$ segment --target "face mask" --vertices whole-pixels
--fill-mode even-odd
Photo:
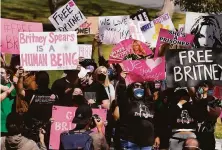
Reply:
[[[105,81],[106,77],[106,74],[105,76],[102,72],[101,74],[98,74],[98,80],[101,81]]]
[[[85,100],[83,95],[73,95],[73,100],[74,104],[80,105],[85,103]]]
[[[134,97],[137,99],[141,99],[144,95],[144,89],[138,88],[136,89],[134,89],[133,93],[134,91]]]
[[[203,88],[199,88],[198,90],[198,94],[203,94]]]

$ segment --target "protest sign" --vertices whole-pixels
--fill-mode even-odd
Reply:
[[[73,31],[75,30],[81,25],[85,22],[86,22],[86,18],[85,17],[74,2],[71,0],[70,1],[65,4],[65,5],[60,8],[53,14],[48,18],[53,25],[57,30],[58,31]]]
[[[122,40],[128,39],[130,36],[128,22],[129,16],[107,16],[103,17],[99,17],[99,37],[101,41],[105,44],[117,44],[115,43],[108,43],[110,42],[103,40],[108,38],[110,37],[106,37],[105,36],[105,31],[109,31],[118,32],[117,37],[115,38]],[[106,36],[110,35],[108,34],[106,34]],[[118,42],[120,42],[119,40]]]
[[[128,72],[127,75],[125,79],[127,85],[136,82],[151,81],[160,80],[164,80],[165,78],[165,58],[163,57],[159,57],[157,58],[142,60],[126,60],[121,63],[122,67],[124,71]]]
[[[171,31],[173,30],[160,29],[160,31],[156,47],[155,52],[155,57],[159,57],[164,56],[165,52],[165,43],[168,43],[170,45],[179,45],[183,47],[190,48],[191,48],[194,39],[194,35],[181,33],[182,32]]]
[[[215,96],[217,98],[222,100],[222,86],[216,86],[214,87],[213,96]]]
[[[218,85],[222,84],[222,63],[221,59],[222,57],[222,53],[221,49],[203,48],[201,49],[191,49],[171,50],[166,52],[167,78],[167,87],[175,87],[179,86],[184,87],[192,87],[197,86],[202,82],[207,80],[209,84]]]
[[[185,33],[185,24],[179,24],[178,27],[178,32],[183,33]]]
[[[150,46],[154,48],[156,45],[159,33],[159,32],[161,28],[171,30],[175,30],[173,23],[168,13],[166,14],[164,14],[157,18],[145,25],[141,25],[140,27],[145,38],[147,42],[151,44],[152,45]]]
[[[78,29],[74,30],[76,31],[78,35],[83,35],[94,34],[98,33],[98,17],[87,17],[87,21],[81,25],[80,25]]]
[[[71,32],[20,32],[19,35],[20,56],[20,60],[21,66],[23,66],[25,70],[29,71],[50,70],[69,70],[74,69],[77,67],[79,60],[79,52],[77,42],[77,35],[75,31]]]
[[[60,143],[60,134],[64,132],[75,128],[75,124],[72,123],[72,121],[75,115],[76,107],[69,107],[57,106],[53,106],[52,111],[52,117],[54,120],[52,124],[51,125],[49,149],[59,149]],[[104,121],[106,120],[107,110],[103,109],[91,109],[93,110],[93,114],[95,114],[99,115],[102,119]],[[94,128],[93,131],[96,132],[98,131]]]
[[[19,47],[18,36],[19,32],[42,32],[43,30],[42,24],[41,23],[27,22],[14,20],[1,18],[1,51],[2,53],[19,54]]]
[[[137,13],[130,15],[130,17],[132,20],[145,21],[149,21],[148,14],[146,10],[144,9],[139,9],[141,10],[137,11]]]
[[[135,58],[141,59],[144,58],[149,55],[153,53],[152,52],[143,42],[136,40],[132,39],[128,39],[123,41],[122,41],[115,46],[112,51],[109,57],[109,63],[118,63],[122,61],[127,59],[128,57],[128,55],[135,55]]]
[[[79,50],[79,57],[86,59],[91,59],[92,57],[92,45],[82,44],[78,44]]]
[[[187,12],[186,15],[185,29],[185,33],[189,33],[194,35],[196,36],[194,42],[194,47],[210,47],[221,48],[222,46],[222,34],[220,34],[222,30],[222,14],[220,15],[212,15],[205,13],[199,13]]]
[[[142,26],[150,22],[148,21],[139,21],[128,19],[128,22],[130,34],[131,38],[137,40],[141,41],[145,43],[146,42],[145,37],[144,37],[140,28],[140,26]]]

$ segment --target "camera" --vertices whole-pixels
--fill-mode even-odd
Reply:
[[[101,121],[101,117],[100,119],[99,115],[95,114],[93,115],[92,116],[92,121],[90,127],[91,128],[95,128],[96,127],[96,123],[95,121],[96,119],[98,123],[99,122]]]

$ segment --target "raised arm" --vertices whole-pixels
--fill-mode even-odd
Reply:
[[[9,96],[13,89],[14,89],[14,85],[12,84],[11,83],[11,87],[7,89],[7,90],[0,94],[0,101],[4,100],[7,96]]]
[[[22,100],[25,96],[25,91],[23,85],[24,76],[22,75],[24,75],[24,71],[23,68],[20,67],[18,71],[18,80],[17,84],[16,89],[18,93],[18,95]]]

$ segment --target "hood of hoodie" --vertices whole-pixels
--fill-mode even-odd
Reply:
[[[7,136],[5,140],[6,146],[7,148],[14,149],[22,149],[22,148],[28,141],[29,140],[20,134],[19,135],[9,136]]]

